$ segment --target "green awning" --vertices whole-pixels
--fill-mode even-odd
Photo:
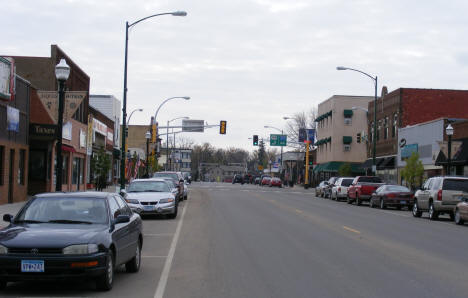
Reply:
[[[343,144],[351,144],[352,142],[352,136],[343,136]]]
[[[349,118],[351,118],[353,115],[353,110],[347,109],[345,109],[344,112],[344,117]]]
[[[328,118],[329,115],[331,118],[332,114],[332,111],[330,111],[326,114]]]
[[[333,162],[329,162],[317,165],[314,169],[313,172],[338,172],[339,168],[346,162],[331,161]],[[351,169],[353,174],[358,175],[358,174],[362,174],[365,172],[364,169],[360,167],[360,164],[354,163],[350,163],[351,165]]]
[[[313,172],[320,172],[320,170],[323,166],[323,164],[319,164],[314,167]]]

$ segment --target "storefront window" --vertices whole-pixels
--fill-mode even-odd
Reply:
[[[72,184],[78,185],[82,183],[83,181],[84,160],[84,159],[76,157],[74,159],[73,157],[72,174]]]

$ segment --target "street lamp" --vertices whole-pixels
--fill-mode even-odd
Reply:
[[[130,24],[126,22],[125,47],[124,73],[124,81],[123,100],[123,104],[122,111],[123,115],[122,119],[123,131],[126,131],[126,119],[127,113],[126,115],[127,93],[127,75],[128,53],[128,36],[129,28],[134,26],[140,22],[153,17],[165,15],[180,16],[185,16],[188,14],[184,11],[175,11],[175,12],[155,14],[138,20]],[[121,173],[120,177],[121,183],[121,190],[125,188],[125,171],[126,155],[124,151],[126,139],[125,133],[121,135],[122,137],[122,147],[121,145],[122,150]]]
[[[282,170],[283,156],[283,147],[281,144],[281,150],[280,161],[281,159],[280,166],[280,175]],[[266,126],[268,125],[264,126],[264,128],[268,128],[275,129],[281,132],[281,135],[283,135],[283,130],[272,126]]]
[[[174,97],[171,97],[166,99],[160,104],[155,113],[154,119],[154,123],[157,123],[157,116],[160,109],[165,103],[173,99],[177,99],[178,98],[188,100],[190,100],[190,97],[186,96],[178,96]],[[166,146],[166,161],[165,170],[167,170],[168,148],[168,130],[169,122],[168,120],[167,127]]]
[[[61,59],[58,65],[56,65],[55,70],[56,78],[59,84],[59,101],[58,112],[57,135],[56,152],[57,156],[56,177],[56,191],[62,191],[62,171],[63,167],[62,148],[62,133],[63,123],[64,101],[65,93],[64,89],[65,87],[65,83],[69,76],[70,72],[70,68],[66,63],[65,59]]]
[[[448,137],[448,152],[447,169],[448,175],[452,174],[451,173],[451,139],[454,132],[454,130],[450,123],[446,128],[446,133]]]
[[[146,178],[150,177],[149,176],[149,141],[151,137],[151,132],[149,131],[147,131],[145,135],[146,141]]]
[[[377,110],[377,95],[378,77],[376,76],[374,77],[360,70],[355,69],[341,66],[339,66],[335,69],[340,70],[349,70],[353,71],[358,72],[370,78],[374,81],[375,92],[374,103],[374,119],[373,132],[372,136],[373,136],[372,164],[372,169],[373,175],[376,175],[376,143],[377,117],[376,118]]]
[[[141,108],[137,109],[134,109],[130,114],[127,120],[126,125],[128,126],[130,122],[130,120],[134,112],[139,111],[137,112],[141,112],[144,110]]]

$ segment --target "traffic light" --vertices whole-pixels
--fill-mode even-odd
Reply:
[[[309,166],[313,166],[313,157],[310,151],[309,152]]]
[[[258,135],[254,135],[253,138],[253,144],[254,146],[258,146]]]
[[[125,129],[125,137],[128,138],[128,126],[126,126]]]
[[[357,143],[361,143],[361,133],[357,133]]]
[[[220,134],[226,134],[227,121],[221,120],[220,123]]]
[[[157,123],[153,123],[152,125],[152,129],[151,133],[152,141],[150,142],[155,143],[156,143],[157,135]]]

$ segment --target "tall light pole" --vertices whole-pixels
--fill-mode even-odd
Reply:
[[[149,131],[147,131],[145,135],[146,141],[146,178],[149,178],[149,141],[151,137],[151,132]]]
[[[448,151],[447,168],[447,175],[451,175],[451,139],[454,132],[454,130],[450,123],[446,128],[446,133],[448,137]]]
[[[167,102],[173,99],[177,99],[178,98],[188,100],[190,100],[190,97],[186,96],[178,96],[174,97],[171,97],[164,100],[158,107],[155,113],[154,119],[154,123],[157,123],[157,116],[161,107]],[[166,141],[166,162],[165,169],[167,172],[168,154],[169,150],[168,139],[168,133],[169,121],[167,122]]]
[[[123,150],[125,147],[126,137],[125,133],[126,129],[126,119],[127,113],[126,115],[127,93],[127,76],[128,54],[128,32],[130,28],[141,22],[145,20],[153,17],[165,15],[180,16],[185,16],[188,14],[184,11],[175,11],[175,12],[155,14],[138,20],[130,24],[126,22],[125,47],[124,73],[124,84],[123,97],[123,101],[122,114],[123,112],[122,122],[123,130],[124,134],[122,134],[122,147],[121,145],[122,150],[121,173],[121,190],[125,188],[125,172],[126,154]]]
[[[358,72],[370,78],[374,81],[375,92],[374,103],[374,117],[373,132],[372,137],[373,141],[372,160],[372,169],[373,175],[376,175],[376,139],[377,119],[377,115],[376,117],[377,109],[377,95],[378,77],[376,76],[374,77],[360,70],[355,69],[341,66],[339,66],[335,69],[340,70],[349,70],[353,71]]]
[[[282,170],[283,156],[283,146],[281,146],[281,150],[280,161],[281,159],[280,166],[280,175]],[[272,126],[266,126],[268,125],[264,126],[264,128],[268,128],[275,129],[281,132],[281,135],[283,135],[283,130]]]
[[[62,171],[63,167],[62,148],[62,140],[63,118],[65,95],[64,87],[65,89],[65,83],[69,76],[70,72],[70,68],[66,63],[65,59],[61,59],[58,65],[56,65],[55,70],[56,78],[59,84],[59,95],[58,102],[59,100],[58,112],[57,135],[56,152],[57,156],[56,177],[56,191],[62,191]]]

